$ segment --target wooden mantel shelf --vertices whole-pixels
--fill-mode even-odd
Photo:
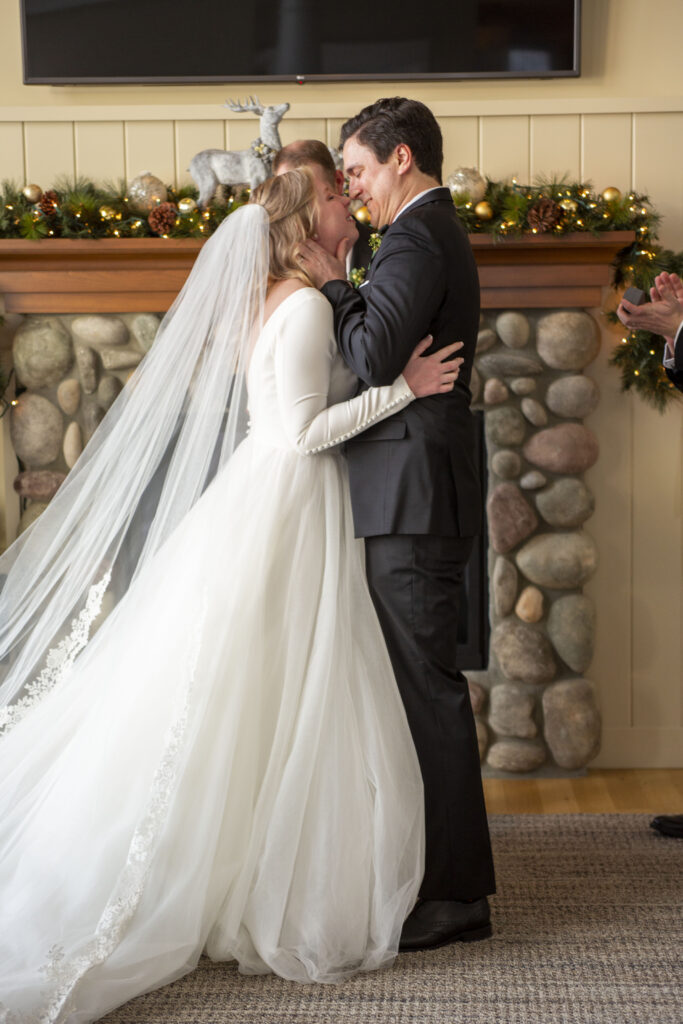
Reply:
[[[182,286],[203,243],[199,240],[133,239],[76,240],[48,239],[37,241],[0,239],[0,291],[7,313],[162,312],[168,308]],[[583,232],[559,237],[540,235],[495,242],[490,236],[478,234],[469,236],[480,272],[483,308],[592,308],[601,305],[603,288],[610,283],[612,261],[619,250],[634,241],[633,232],[606,232],[595,237]]]

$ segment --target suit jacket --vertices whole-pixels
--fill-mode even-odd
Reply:
[[[683,324],[681,324],[676,336],[674,350],[674,363],[673,368],[669,367],[664,368],[670,380],[675,386],[679,390],[683,391]]]
[[[479,531],[481,520],[481,494],[475,459],[475,429],[469,385],[479,323],[479,287],[477,271],[469,242],[455,211],[448,188],[439,188],[422,197],[386,229],[381,245],[370,266],[366,281],[358,291],[341,281],[331,281],[321,289],[334,307],[335,334],[343,359],[367,386],[390,384],[401,373],[418,341],[430,332],[434,339],[430,353],[458,340],[465,344],[458,355],[465,358],[453,392],[414,401],[410,406],[350,441],[346,446],[356,535],[429,534],[470,537]]]
[[[363,268],[367,270],[373,255],[369,242],[369,238],[372,232],[372,228],[358,221],[356,225],[359,233],[359,237],[351,250],[350,265],[351,269],[358,268]]]

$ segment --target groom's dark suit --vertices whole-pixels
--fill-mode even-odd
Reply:
[[[422,898],[439,900],[476,898],[494,891],[495,883],[481,782],[476,734],[466,681],[456,667],[457,605],[458,589],[471,547],[481,522],[481,494],[474,458],[475,444],[469,385],[479,321],[479,288],[476,267],[467,238],[457,218],[448,188],[437,188],[420,197],[387,228],[364,285],[357,291],[342,281],[330,281],[321,289],[334,307],[335,333],[344,359],[367,386],[390,384],[402,371],[418,341],[428,333],[435,339],[430,352],[462,340],[464,363],[452,392],[419,400],[346,444],[356,534],[365,538],[368,580],[389,650],[420,761],[425,785],[427,849]]]

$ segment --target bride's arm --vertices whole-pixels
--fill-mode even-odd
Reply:
[[[328,406],[328,394],[332,367],[338,353],[333,334],[331,307],[327,304],[310,302],[297,315],[284,322],[276,337],[274,355],[278,397],[284,429],[293,446],[302,454],[315,454],[345,441],[408,405],[417,397],[402,374],[391,385],[371,388],[344,402]],[[450,390],[452,384],[442,386],[442,390]],[[435,393],[437,388],[433,388],[425,393]]]

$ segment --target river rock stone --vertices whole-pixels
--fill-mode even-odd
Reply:
[[[570,770],[581,769],[596,756],[600,748],[601,721],[592,684],[587,679],[572,679],[558,682],[548,687],[543,694],[544,734],[553,757],[560,767]]]
[[[500,684],[492,688],[490,698],[489,722],[495,732],[501,735],[527,739],[531,739],[537,735],[538,729],[532,717],[535,703],[534,697],[521,687],[513,684]]]
[[[484,328],[478,332],[476,351],[478,355],[490,349],[496,344],[497,340],[495,332],[489,328]]]
[[[506,385],[498,378],[490,378],[485,382],[484,389],[484,402],[488,405],[497,405],[506,401],[509,396],[509,391]]]
[[[79,424],[75,421],[70,423],[65,432],[62,448],[64,457],[66,464],[69,469],[73,468],[83,449],[81,430]]]
[[[488,377],[492,376],[515,377],[536,375],[542,373],[544,369],[543,364],[533,356],[511,351],[494,352],[486,353],[478,359],[478,367],[483,374]]]
[[[488,765],[495,770],[519,773],[530,772],[539,768],[546,759],[546,751],[542,744],[538,741],[510,738],[494,742],[489,749],[487,759]]]
[[[485,430],[488,443],[498,445],[517,445],[523,442],[526,431],[525,421],[518,409],[513,407],[493,408],[485,414]]]
[[[144,353],[148,352],[152,346],[158,330],[160,322],[158,317],[153,314],[146,313],[142,313],[135,316],[131,324],[132,333],[134,338]]]
[[[477,738],[479,756],[480,762],[483,760],[489,742],[488,730],[483,720],[479,717],[475,717],[475,723]]]
[[[120,381],[115,376],[105,376],[100,381],[97,392],[98,402],[102,409],[106,411],[110,408],[123,387]]]
[[[518,574],[515,565],[505,557],[499,556],[496,560],[491,579],[494,612],[498,617],[503,618],[510,614],[514,605],[517,592],[518,580]]]
[[[100,355],[104,368],[109,371],[115,371],[129,368],[137,366],[143,358],[140,352],[129,347],[123,348],[114,348],[104,347],[100,349]]]
[[[494,453],[491,459],[491,468],[495,474],[504,479],[513,479],[517,477],[521,470],[521,459],[518,453],[511,450],[502,450]]]
[[[511,379],[510,386],[513,392],[518,396],[522,396],[530,394],[536,390],[536,381],[531,377],[519,377],[512,380]]]
[[[29,317],[20,326],[14,335],[13,346],[13,358],[15,371],[19,382],[28,388],[39,389],[53,386],[67,373],[73,363],[73,350],[70,335],[58,318]]]
[[[470,386],[469,384],[473,404],[478,401],[481,391],[481,378],[475,366],[472,366],[470,381]]]
[[[82,344],[76,344],[75,349],[76,362],[83,391],[87,394],[93,393],[97,387],[97,362],[95,354],[93,350],[87,346]]]
[[[588,535],[582,532],[540,534],[530,539],[516,555],[517,566],[531,582],[539,586],[565,590],[581,587],[593,574],[597,566],[597,551],[594,543]]]
[[[547,481],[545,476],[538,470],[531,470],[524,474],[520,480],[520,486],[525,490],[535,490],[545,486]]]
[[[563,311],[548,314],[540,319],[537,326],[537,349],[544,362],[550,367],[560,370],[580,370],[595,358],[599,347],[599,341],[597,327],[594,321],[587,313],[580,311]]]
[[[593,514],[595,506],[595,500],[592,493],[583,481],[570,477],[558,480],[551,484],[549,488],[536,496],[536,503],[538,510],[544,519],[549,525],[566,528],[579,526]]]
[[[525,457],[535,465],[542,469],[557,473],[582,473],[593,465],[597,461],[599,450],[597,438],[587,427],[577,423],[565,423],[539,431],[529,439],[523,449]]]
[[[474,715],[479,714],[485,706],[487,698],[487,693],[484,687],[480,684],[473,680],[468,679],[468,687],[471,705]]]
[[[84,439],[86,444],[91,438],[97,428],[104,417],[104,412],[97,402],[92,400],[84,403],[82,411],[82,419]]]
[[[564,662],[575,672],[584,673],[592,661],[594,648],[596,619],[595,606],[590,598],[582,594],[563,596],[552,604],[548,618],[548,633],[557,652]]]
[[[34,501],[29,503],[21,515],[18,526],[17,535],[21,535],[30,526],[37,520],[47,507],[48,503]]]
[[[538,525],[538,519],[534,510],[526,500],[517,486],[509,481],[496,485],[490,493],[487,502],[487,511],[490,541],[495,551],[500,554],[506,554],[534,532]]]
[[[98,315],[80,315],[71,322],[71,330],[75,339],[87,345],[102,345],[115,346],[125,344],[129,336],[127,325],[118,317]]]
[[[30,468],[47,466],[58,458],[61,446],[62,434],[62,415],[59,409],[46,398],[31,392],[24,392],[17,400],[11,411],[10,434],[13,446],[17,456]]]
[[[577,374],[559,378],[551,383],[546,394],[546,401],[550,409],[559,416],[571,418],[583,419],[596,409],[599,401],[599,388],[593,380],[581,374]]]
[[[38,501],[47,502],[52,498],[66,478],[64,473],[48,470],[29,470],[18,474],[14,481],[14,488],[20,497]]]
[[[514,349],[522,348],[528,343],[530,336],[530,327],[528,319],[524,314],[514,311],[507,311],[500,314],[496,321],[496,331],[502,342],[508,347]]]
[[[526,586],[520,595],[515,607],[515,614],[523,621],[529,623],[534,623],[540,621],[543,616],[543,594],[536,586]]]
[[[521,622],[513,618],[508,618],[497,624],[492,633],[491,647],[506,678],[514,682],[541,684],[549,681],[555,676],[555,664],[551,645],[545,635],[538,628]]]
[[[542,404],[536,399],[529,397],[523,397],[520,404],[524,417],[533,425],[539,427],[546,426],[548,419],[547,412]]]
[[[68,378],[60,383],[57,389],[57,400],[59,405],[64,413],[69,416],[73,416],[77,411],[80,403],[81,395],[81,387],[79,381],[74,378]]]

